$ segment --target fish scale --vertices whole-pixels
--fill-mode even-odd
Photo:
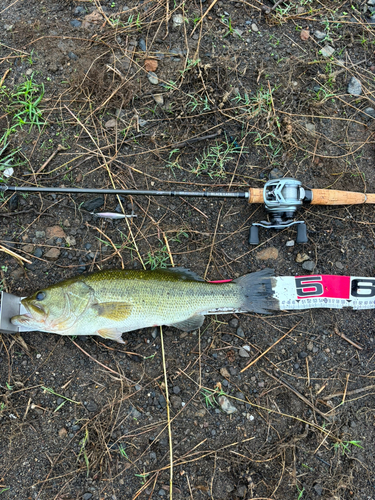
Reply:
[[[28,313],[11,318],[12,324],[36,330],[64,335],[96,335],[122,342],[122,333],[147,327],[163,325],[172,326],[188,331],[198,328],[202,325],[206,314],[238,312],[259,312],[266,313],[273,309],[277,309],[277,304],[272,297],[271,279],[273,272],[267,269],[238,278],[228,283],[212,283],[206,282],[192,271],[180,268],[149,271],[137,270],[105,270],[68,279],[37,292],[21,301]]]

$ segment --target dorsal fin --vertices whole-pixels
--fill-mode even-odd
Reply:
[[[170,280],[193,281],[203,282],[206,281],[197,274],[189,269],[181,267],[175,267],[177,268],[158,269],[150,272],[158,275],[166,280]]]

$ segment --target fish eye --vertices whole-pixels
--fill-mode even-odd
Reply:
[[[46,297],[46,294],[43,292],[38,292],[36,295],[36,300],[41,301]]]

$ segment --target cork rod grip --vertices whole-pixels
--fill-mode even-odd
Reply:
[[[249,191],[249,202],[250,204],[257,203],[264,203],[263,190],[262,188],[250,188]]]
[[[355,192],[321,189],[312,189],[312,198],[311,205],[341,205],[366,204],[371,204],[375,203],[375,194],[367,194]]]

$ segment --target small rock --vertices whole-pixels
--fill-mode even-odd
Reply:
[[[158,105],[163,105],[164,103],[164,99],[162,94],[155,94],[157,95],[153,95],[153,97],[155,101]]]
[[[142,127],[146,126],[148,122],[148,121],[142,118],[139,118],[138,121],[139,126]]]
[[[4,170],[3,171],[2,173],[5,178],[9,178],[13,176],[14,172],[14,169],[11,167],[9,167]]]
[[[307,348],[310,352],[311,351],[313,350],[314,346],[313,342],[310,342],[307,344]]]
[[[91,499],[93,495],[92,494],[88,492],[88,493],[83,494],[82,499],[83,500],[89,500]]]
[[[305,41],[309,39],[310,33],[308,29],[302,29],[300,33],[300,36],[301,40]]]
[[[176,409],[181,409],[182,405],[182,399],[178,396],[173,394],[173,395],[170,396],[170,401],[172,406]]]
[[[231,414],[237,411],[237,408],[232,405],[229,400],[226,396],[220,396],[218,399],[219,404],[223,412],[227,414]]]
[[[104,199],[103,197],[99,197],[86,201],[81,207],[87,211],[91,212],[103,206],[104,204]]]
[[[321,496],[323,491],[323,487],[319,484],[315,484],[317,485],[314,485],[314,489],[318,496]]]
[[[254,32],[258,32],[259,30],[259,29],[255,23],[252,23],[251,26],[251,30]]]
[[[314,32],[314,36],[319,40],[324,40],[322,39],[326,38],[326,33],[324,32],[318,31],[320,30],[315,30]]]
[[[70,21],[71,26],[75,28],[79,28],[82,24],[82,22],[77,20],[74,20]]]
[[[58,432],[59,437],[61,438],[65,438],[67,435],[68,434],[67,429],[63,428],[61,428]]]
[[[67,52],[69,53],[67,54],[70,59],[75,61],[78,60],[78,56],[74,53],[70,51],[71,52]]]
[[[336,50],[332,47],[328,45],[327,45],[321,49],[320,52],[322,56],[327,58],[331,56],[332,56],[335,51]]]
[[[86,408],[89,412],[96,412],[98,408],[98,406],[96,402],[91,400],[87,403]]]
[[[294,240],[290,240],[286,242],[286,246],[289,247],[294,247],[295,243],[295,242]]]
[[[115,128],[117,124],[117,120],[115,119],[112,119],[108,120],[105,124],[105,128],[108,129],[113,129]]]
[[[298,353],[298,355],[300,359],[304,359],[308,356],[307,352],[302,351]]]
[[[156,85],[160,82],[159,81],[157,76],[154,72],[150,71],[152,72],[148,72],[147,76],[151,84]]]
[[[303,263],[303,262],[308,260],[311,258],[305,253],[298,253],[295,260],[298,263]]]
[[[175,394],[179,394],[181,391],[179,387],[180,386],[174,386],[173,389],[173,393]]]
[[[270,180],[274,180],[279,179],[283,177],[283,174],[281,170],[276,167],[272,169],[269,174],[269,178]]]
[[[58,238],[66,238],[66,235],[64,231],[60,226],[56,225],[57,226],[53,226],[46,228],[46,230],[45,235],[47,239]]]
[[[50,261],[55,261],[59,258],[60,254],[60,250],[57,248],[51,248],[45,253],[44,258]]]
[[[302,268],[305,270],[309,271],[313,271],[315,268],[315,263],[312,261],[306,261],[302,264]]]
[[[335,266],[340,270],[343,270],[344,269],[344,265],[340,262],[338,261],[339,262],[335,262]]]
[[[278,252],[277,248],[273,247],[269,247],[257,253],[256,258],[259,260],[265,261],[266,260],[274,260],[278,258]]]
[[[195,411],[195,416],[196,416],[200,418],[204,418],[206,415],[206,410],[204,409],[199,409],[196,413]]]
[[[73,14],[76,15],[85,15],[86,13],[86,11],[84,7],[82,6],[78,6],[73,10]]]
[[[165,490],[161,488],[158,493],[159,496],[164,496],[166,495],[166,491]]]
[[[147,50],[146,43],[144,39],[140,39],[138,43],[138,47],[141,48],[139,49],[145,52]]]
[[[164,395],[161,394],[158,399],[158,402],[161,408],[165,408],[167,404]]]
[[[19,201],[19,197],[17,193],[14,193],[9,200],[8,204],[9,210],[10,211],[12,212],[17,210]]]
[[[237,328],[239,324],[239,320],[236,318],[232,318],[228,323],[229,326],[233,328]]]
[[[27,253],[32,253],[34,249],[34,245],[30,244],[23,246],[23,251]]]
[[[149,72],[155,72],[158,67],[158,61],[155,59],[146,59],[144,62],[144,66],[146,71]]]
[[[184,24],[184,17],[180,14],[175,14],[172,18],[173,27],[177,28]]]
[[[238,486],[236,492],[236,496],[240,498],[245,498],[247,491],[247,487],[244,485],[240,485],[242,486]]]
[[[22,268],[20,266],[10,273],[10,274],[13,278],[18,279],[22,277],[24,273]]]
[[[242,347],[239,350],[239,356],[243,358],[249,358],[250,356],[249,352]]]
[[[360,96],[362,93],[362,87],[361,83],[357,78],[353,76],[349,82],[347,90],[349,94],[356,96]]]
[[[225,378],[230,378],[230,375],[227,369],[228,368],[222,367],[220,370],[220,374]]]
[[[245,334],[242,328],[240,327],[238,328],[237,329],[236,333],[239,337],[244,338],[245,336]]]
[[[131,404],[130,409],[130,417],[134,419],[138,419],[140,418],[142,414],[133,406]]]
[[[366,107],[363,112],[364,118],[366,118],[368,121],[375,118],[375,109],[371,107]]]
[[[39,247],[37,247],[34,252],[34,256],[37,258],[41,258],[43,255],[43,250]]]
[[[310,123],[306,123],[306,130],[312,134],[315,134],[316,128],[314,124]]]

